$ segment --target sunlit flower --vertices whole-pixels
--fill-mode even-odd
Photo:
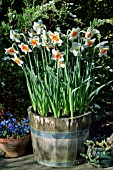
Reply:
[[[0,122],[0,125],[5,126],[6,126],[6,121],[4,120]]]
[[[94,33],[97,34],[98,37],[101,37],[100,31],[96,29],[93,29]]]
[[[26,53],[33,51],[28,47],[29,46],[23,43],[22,43],[18,45],[25,54],[28,54]]]
[[[64,58],[62,56],[62,58],[58,60],[58,67],[65,68]]]
[[[103,55],[107,55],[107,50],[109,50],[108,46],[104,47],[102,46],[98,49],[100,50],[99,55],[99,57],[102,57]]]
[[[74,27],[69,35],[69,39],[75,39],[79,36],[80,32],[80,28],[75,29]]]
[[[42,41],[45,40],[43,41],[47,41],[47,37],[48,38],[46,30],[42,30],[42,36],[41,34]]]
[[[85,34],[85,38],[90,39],[91,39],[93,35],[93,31],[92,31],[91,27],[88,27],[88,28]]]
[[[56,60],[60,60],[64,55],[66,53],[62,52],[59,52],[59,50],[52,49],[52,59]]]
[[[34,22],[33,28],[37,33],[38,35],[42,33],[40,32],[45,28],[46,28],[42,21],[42,20],[37,21],[39,22]]]
[[[32,46],[33,48],[40,45],[39,41],[39,37],[32,37],[34,38],[29,38],[29,42]]]
[[[58,44],[60,47],[62,43],[62,41],[59,36],[59,33],[57,32],[51,33],[53,32],[49,31],[48,34],[50,38],[52,43],[54,44]]]
[[[109,42],[107,41],[102,41],[104,42],[100,42],[100,43],[96,45],[96,48],[103,46]]]
[[[95,39],[90,40],[92,39],[86,39],[85,46],[88,47],[92,47],[96,39],[94,38]]]
[[[34,30],[32,28],[28,31],[28,35],[31,37],[33,37],[35,34]]]
[[[12,58],[13,61],[20,66],[22,66],[23,62],[24,61],[20,60],[16,55],[14,58]]]
[[[84,46],[81,46],[81,44],[76,42],[73,42],[72,45],[71,49],[70,47],[70,52],[72,52],[74,56],[77,56],[81,49],[82,52],[84,50]]]
[[[51,51],[50,50],[49,48],[52,46],[48,44],[47,43],[47,42],[43,40],[41,44],[44,48],[46,48],[47,51]]]
[[[10,30],[10,38],[13,40],[11,41],[20,42],[19,37],[20,39],[20,35],[17,31],[13,30]]]
[[[13,48],[15,47],[11,47],[6,49],[5,47],[5,54],[7,54],[14,55],[20,53],[18,51]]]

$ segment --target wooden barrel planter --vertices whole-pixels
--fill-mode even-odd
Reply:
[[[56,119],[53,117],[42,117],[32,112],[32,108],[30,106],[28,109],[28,113],[30,120],[30,124],[32,143],[34,156],[36,161],[40,164],[53,167],[68,167],[83,163],[84,159],[84,158],[80,156],[80,153],[84,153],[85,152],[85,148],[84,143],[87,139],[89,135],[89,131],[91,122],[91,113],[87,113],[83,115],[79,116],[76,117],[72,119],[68,118],[62,118]]]

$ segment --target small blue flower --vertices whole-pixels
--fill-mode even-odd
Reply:
[[[6,126],[6,121],[4,120],[5,121],[1,121],[1,125]]]
[[[29,117],[27,117],[26,120],[23,121],[26,123],[30,122],[29,121]]]
[[[16,123],[15,128],[18,129],[18,125]]]
[[[14,122],[16,122],[16,118],[12,118],[12,122],[16,123]]]
[[[7,125],[8,123],[9,125],[10,120],[11,119],[9,119],[5,121]]]
[[[12,117],[13,116],[11,112],[9,112],[8,111],[7,116]]]
[[[14,128],[15,128],[15,132],[18,132],[19,130],[19,129],[18,125],[15,125]]]
[[[28,128],[26,125],[23,130],[24,130],[25,134],[26,132],[27,134]]]
[[[15,134],[15,129],[12,129],[11,132],[13,134]]]
[[[12,130],[14,129],[14,124],[10,123],[9,122],[8,127],[11,131]]]

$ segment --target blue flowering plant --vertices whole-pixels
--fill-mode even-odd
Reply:
[[[28,117],[26,118],[19,119],[21,118],[16,119],[12,114],[11,112],[8,112],[6,116],[6,119],[4,119],[4,116],[0,118],[0,138],[20,138],[25,136],[29,134],[30,134],[29,120]]]
[[[32,27],[27,33],[20,32],[16,30],[10,30],[10,38],[12,41],[12,46],[8,48],[5,48],[5,54],[10,55],[12,60],[19,66],[21,67],[25,75],[26,82],[33,110],[35,112],[43,116],[47,116],[51,114],[56,118],[64,116],[73,118],[74,116],[83,114],[87,111],[92,100],[97,95],[101,88],[108,84],[108,82],[97,87],[96,84],[97,75],[93,74],[96,69],[96,61],[103,58],[105,54],[106,56],[109,49],[108,41],[101,41],[101,36],[100,32],[91,25],[87,28],[83,30],[75,26],[71,29],[66,30],[62,32],[60,28],[56,28],[56,31],[47,30],[42,20],[37,21],[39,22],[34,22]]]

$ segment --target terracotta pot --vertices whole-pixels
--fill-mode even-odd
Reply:
[[[68,118],[62,118],[56,119],[53,117],[42,117],[32,112],[32,108],[30,106],[28,109],[28,113],[30,120],[30,126],[32,143],[35,160],[39,163],[47,166],[56,167],[68,167],[83,163],[84,161],[83,157],[81,157],[80,153],[84,153],[85,151],[84,143],[88,137],[89,135],[90,126],[91,122],[91,113],[87,113],[83,115],[79,116],[76,117],[72,119]]]
[[[26,136],[18,139],[14,139],[12,138],[6,139],[0,138],[0,150],[3,154],[5,157],[9,157],[11,158],[18,157],[24,155],[26,147],[30,139],[30,135],[28,135]]]

